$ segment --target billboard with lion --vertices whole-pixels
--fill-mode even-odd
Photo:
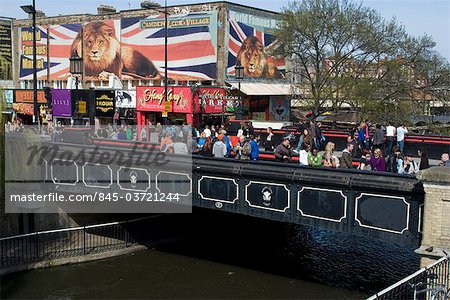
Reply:
[[[96,81],[101,80],[107,81],[112,73],[121,80],[139,79],[161,79],[165,72],[164,41],[165,27],[163,14],[134,17],[116,19],[94,20],[86,23],[56,24],[38,27],[37,37],[38,51],[38,78],[46,80],[66,80],[70,75],[70,63],[69,58],[75,54],[84,59],[84,79]],[[173,80],[183,81],[192,80],[212,80],[217,78],[217,11],[209,11],[175,15],[170,15],[168,25],[168,77]],[[32,80],[32,28],[21,28],[19,46],[20,52],[20,80]]]
[[[277,20],[239,12],[229,11],[229,40],[227,72],[227,77],[234,77],[236,64],[239,61],[244,68],[244,78],[271,79],[283,79],[285,72],[285,63],[282,46],[276,38],[274,32],[277,24]]]

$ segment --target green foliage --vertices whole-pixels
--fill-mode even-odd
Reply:
[[[375,10],[365,7],[360,3],[356,3],[345,0],[302,0],[290,2],[283,10],[282,17],[277,33],[278,38],[284,43],[286,51],[291,59],[292,71],[296,75],[301,74],[299,86],[308,91],[304,103],[318,113],[324,106],[338,110],[344,103],[355,109],[361,110],[361,115],[371,112],[382,117],[389,104],[398,103],[392,108],[398,110],[397,117],[408,116],[415,112],[417,106],[400,103],[400,101],[409,100],[415,95],[435,91],[436,84],[444,82],[443,78],[433,81],[428,80],[431,74],[448,74],[448,64],[432,50],[435,44],[431,37],[427,36],[417,38],[409,36],[401,25],[395,19],[385,20]]]

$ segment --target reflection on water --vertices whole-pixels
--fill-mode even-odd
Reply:
[[[153,235],[157,231],[159,236],[184,236],[158,246],[154,250],[127,256],[84,264],[24,272],[2,277],[1,298],[44,298],[48,299],[125,298],[290,298],[341,299],[345,298],[360,299],[387,286],[417,270],[419,266],[419,257],[413,253],[414,248],[396,245],[365,237],[357,237],[300,226],[235,215],[196,209],[194,214],[165,216],[142,227],[143,235]]]

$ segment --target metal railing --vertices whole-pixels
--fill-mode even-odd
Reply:
[[[136,242],[130,232],[134,223],[151,217],[138,218],[139,219],[78,227],[44,231],[1,238],[0,239],[0,267],[5,267],[55,259],[60,258],[64,258],[97,253],[125,248]]]
[[[436,298],[436,292],[441,289],[442,299],[446,299],[450,286],[450,255],[445,257],[443,257],[432,264],[423,268],[409,276],[370,297],[366,300],[389,299],[441,299],[440,297]]]

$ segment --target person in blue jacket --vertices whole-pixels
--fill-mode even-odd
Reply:
[[[251,148],[250,159],[253,160],[257,160],[259,157],[259,147],[257,143],[257,139],[254,135],[253,137],[252,135],[250,143]]]
[[[223,129],[220,133],[224,135],[224,142],[226,146],[227,152],[226,157],[230,157],[231,156],[231,152],[232,146],[231,142],[228,136],[226,134],[228,133],[224,130]]]

